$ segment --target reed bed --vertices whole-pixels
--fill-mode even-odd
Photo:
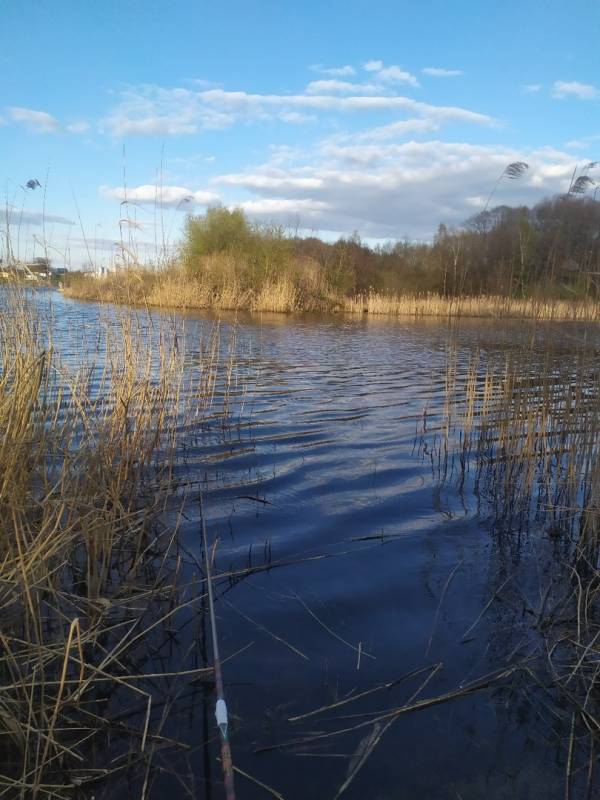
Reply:
[[[176,526],[162,524],[179,478],[173,472],[181,429],[191,430],[208,408],[214,392],[216,337],[210,338],[192,381],[184,372],[179,331],[167,322],[152,324],[142,315],[113,316],[105,323],[103,340],[77,359],[64,359],[52,339],[52,324],[35,312],[25,292],[6,288],[0,297],[0,518],[0,792],[4,797],[63,798],[81,791],[98,793],[97,781],[134,766],[147,771],[153,755],[173,743],[160,734],[172,699],[168,691],[177,678],[161,672],[155,657],[167,632],[175,630],[180,611],[199,609],[205,594],[200,580],[192,588],[183,585]],[[184,652],[180,661],[183,676],[210,681],[211,672],[193,652]]]
[[[371,293],[345,299],[343,303],[344,310],[351,313],[366,313],[378,315],[403,316],[416,316],[484,318],[532,318],[544,320],[595,321],[600,320],[600,303],[590,300],[577,300],[573,301],[531,298],[523,299],[500,296],[474,296],[448,297],[432,294],[422,296],[412,295],[387,295],[379,293]]]
[[[535,684],[550,696],[546,701],[565,741],[565,796],[591,797],[600,733],[600,361],[595,343],[587,343],[585,332],[579,329],[577,338],[568,343],[549,337],[540,342],[534,332],[528,342],[503,356],[478,353],[462,368],[456,350],[449,351],[446,378],[446,406],[428,454],[439,479],[438,493],[447,487],[463,496],[470,492],[476,498],[479,514],[486,520],[499,548],[510,551],[516,565],[524,546],[528,547],[540,579],[538,604],[533,604],[524,585],[513,575],[504,573],[497,592],[482,612],[482,617],[496,601],[514,605],[515,628],[529,620],[521,646],[530,661],[527,669]]]
[[[205,258],[212,264],[201,276],[190,276],[184,269],[174,268],[157,271],[130,268],[99,278],[84,275],[72,278],[63,291],[67,296],[79,299],[129,305],[183,309],[241,310],[283,313],[313,311],[379,315],[399,317],[531,318],[553,321],[600,321],[600,303],[591,299],[572,300],[539,298],[516,298],[497,295],[452,297],[435,294],[413,295],[388,294],[377,292],[347,296],[328,284],[316,272],[308,274],[299,269],[296,273],[273,275],[255,286],[250,285],[232,270],[225,278],[214,276],[215,263],[224,261],[215,256]]]
[[[64,289],[65,295],[76,299],[99,301],[106,303],[181,309],[246,310],[258,312],[290,313],[297,311],[322,311],[335,308],[336,304],[332,297],[313,293],[296,283],[290,276],[272,277],[256,287],[250,286],[233,274],[225,279],[208,275],[206,280],[190,277],[184,269],[172,268],[168,270],[157,271],[134,269],[123,270],[101,278],[78,276],[72,279]],[[216,257],[208,257],[207,262],[222,261]]]

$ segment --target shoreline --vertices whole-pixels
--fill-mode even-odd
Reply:
[[[239,312],[284,314],[323,313],[337,315],[392,317],[432,318],[531,319],[543,321],[600,322],[600,302],[589,300],[543,299],[535,298],[516,299],[497,295],[481,295],[456,298],[436,294],[420,295],[401,295],[372,292],[353,296],[307,296],[285,281],[264,286],[259,290],[230,286],[217,288],[173,273],[151,273],[131,270],[115,277],[100,278],[79,276],[72,284],[61,289],[64,296],[71,299],[140,307],[186,311]]]

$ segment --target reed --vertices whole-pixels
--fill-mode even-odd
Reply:
[[[364,313],[395,316],[415,316],[485,318],[532,318],[546,320],[597,321],[600,317],[600,303],[592,300],[576,300],[572,301],[534,298],[523,299],[492,295],[482,296],[447,297],[434,294],[422,295],[387,295],[373,292],[368,294],[344,299],[343,304],[344,310],[353,313]]]
[[[237,274],[230,256],[213,255],[205,257],[206,269],[201,275],[192,276],[183,268],[172,268],[165,270],[133,269],[122,270],[105,277],[74,276],[63,290],[68,297],[117,304],[184,309],[242,310],[285,313],[311,311],[327,311],[400,317],[531,318],[545,320],[600,321],[600,302],[590,299],[514,298],[496,295],[451,297],[435,294],[416,295],[373,292],[347,296],[332,286],[312,263],[301,263],[295,269],[271,277],[253,287]]]
[[[501,599],[507,604],[514,603],[515,625],[525,629],[523,641],[529,656],[535,659],[535,668],[528,667],[538,685],[544,686],[556,720],[563,723],[568,751],[566,785],[570,787],[576,772],[583,775],[592,766],[600,737],[600,528],[600,363],[594,342],[589,342],[582,329],[567,341],[533,330],[504,354],[485,349],[463,362],[454,347],[448,353],[445,407],[435,431],[430,457],[438,475],[438,494],[446,489],[475,496],[479,513],[491,531],[500,550],[508,548],[516,564],[525,545],[535,561],[540,580],[538,607],[531,606],[525,590],[512,575],[503,574],[499,593],[512,581],[512,593],[506,590]],[[592,768],[585,791],[591,791]]]
[[[183,355],[178,343],[182,333],[168,322],[152,322],[144,315],[111,315],[104,323],[102,339],[76,359],[65,359],[53,342],[51,320],[36,313],[26,293],[8,288],[0,296],[0,604],[0,791],[7,797],[59,798],[132,765],[147,765],[161,729],[152,712],[151,682],[171,683],[174,677],[147,668],[158,631],[174,627],[180,608],[194,608],[204,597],[201,587],[187,597],[181,583],[177,531],[162,523],[168,497],[177,496],[176,455],[182,428],[190,435],[208,408],[214,392],[217,335],[212,335],[192,379],[183,369]],[[189,653],[180,660],[183,674],[209,679],[211,670],[191,664]],[[118,722],[127,707],[137,723]],[[167,694],[163,684],[158,696]]]

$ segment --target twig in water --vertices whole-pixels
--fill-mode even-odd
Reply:
[[[296,722],[321,713],[335,709],[355,701],[361,698],[382,690],[387,690],[401,683],[426,671],[429,671],[442,664],[435,664],[414,670],[393,681],[379,685],[355,695],[352,695],[329,705],[323,706],[303,714],[288,718],[288,722]]]
[[[339,641],[357,653],[359,653],[359,649],[347,641],[337,634],[322,621],[309,607],[302,599],[301,597],[294,592],[292,594],[318,623],[322,627],[331,635]],[[361,648],[360,652],[365,656],[374,660],[375,660],[375,656],[365,651]]]
[[[465,632],[462,637],[461,641],[464,642],[476,626],[492,604],[496,598],[512,578],[514,576],[510,575],[494,593],[490,599],[486,604],[476,619],[473,623]]]
[[[309,660],[308,656],[299,650],[284,639],[275,634],[264,626],[246,615],[237,608],[229,601],[222,597],[221,598],[222,601],[243,618],[252,624],[260,630],[266,633],[277,641],[281,642],[285,646],[289,648],[290,650],[306,660]]]
[[[443,588],[437,608],[431,633],[426,650],[425,655],[428,656],[437,626],[440,612],[446,593],[453,578],[459,568],[463,563],[465,559],[461,559],[455,566],[451,572]]]

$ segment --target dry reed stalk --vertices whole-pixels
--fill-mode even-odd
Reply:
[[[597,742],[600,737],[600,667],[600,389],[600,363],[594,341],[587,345],[585,337],[566,344],[559,336],[545,336],[540,340],[533,337],[503,354],[478,353],[464,364],[453,349],[448,353],[443,431],[444,440],[436,444],[440,460],[440,482],[454,474],[461,492],[467,484],[476,492],[481,513],[490,520],[498,537],[518,531],[518,536],[536,538],[540,572],[550,576],[540,588],[539,609],[530,609],[531,627],[529,639],[538,656],[538,673],[530,672],[538,683],[552,687],[555,713],[567,730],[567,788],[574,774],[584,769],[574,765],[584,759],[577,744],[582,734]],[[465,635],[471,633],[500,591],[511,581],[512,592],[520,590],[509,574]],[[544,545],[547,541],[555,543],[554,549]]]
[[[254,285],[244,282],[233,266],[229,266],[230,274],[221,274],[218,269],[208,268],[198,277],[191,277],[182,269],[173,267],[160,271],[131,268],[103,278],[79,277],[66,287],[65,294],[74,298],[112,303],[156,307],[238,310],[284,313],[307,311],[342,311],[352,314],[422,317],[452,317],[533,318],[543,320],[600,321],[600,303],[590,299],[572,300],[548,300],[515,298],[494,295],[450,297],[434,294],[416,295],[372,292],[347,297],[304,266],[294,273],[275,276]],[[218,260],[213,255],[206,263],[213,264]]]
[[[94,711],[117,691],[135,708],[138,699],[143,709],[141,728],[126,733],[132,741],[154,741],[150,710],[152,681],[171,683],[175,678],[160,670],[140,668],[152,656],[148,644],[185,609],[200,609],[202,592],[188,600],[178,577],[177,534],[162,527],[161,516],[173,486],[173,471],[182,431],[197,426],[215,393],[218,334],[214,331],[192,378],[183,370],[184,351],[177,343],[182,334],[164,321],[156,325],[143,315],[122,314],[101,324],[102,344],[75,362],[62,360],[59,345],[53,345],[51,321],[38,313],[26,292],[8,287],[0,295],[0,527],[0,730],[2,734],[0,792],[7,796],[59,797],[99,774],[82,768],[92,751],[101,753],[110,736],[110,720]],[[209,671],[182,665],[181,675],[209,675]]]

